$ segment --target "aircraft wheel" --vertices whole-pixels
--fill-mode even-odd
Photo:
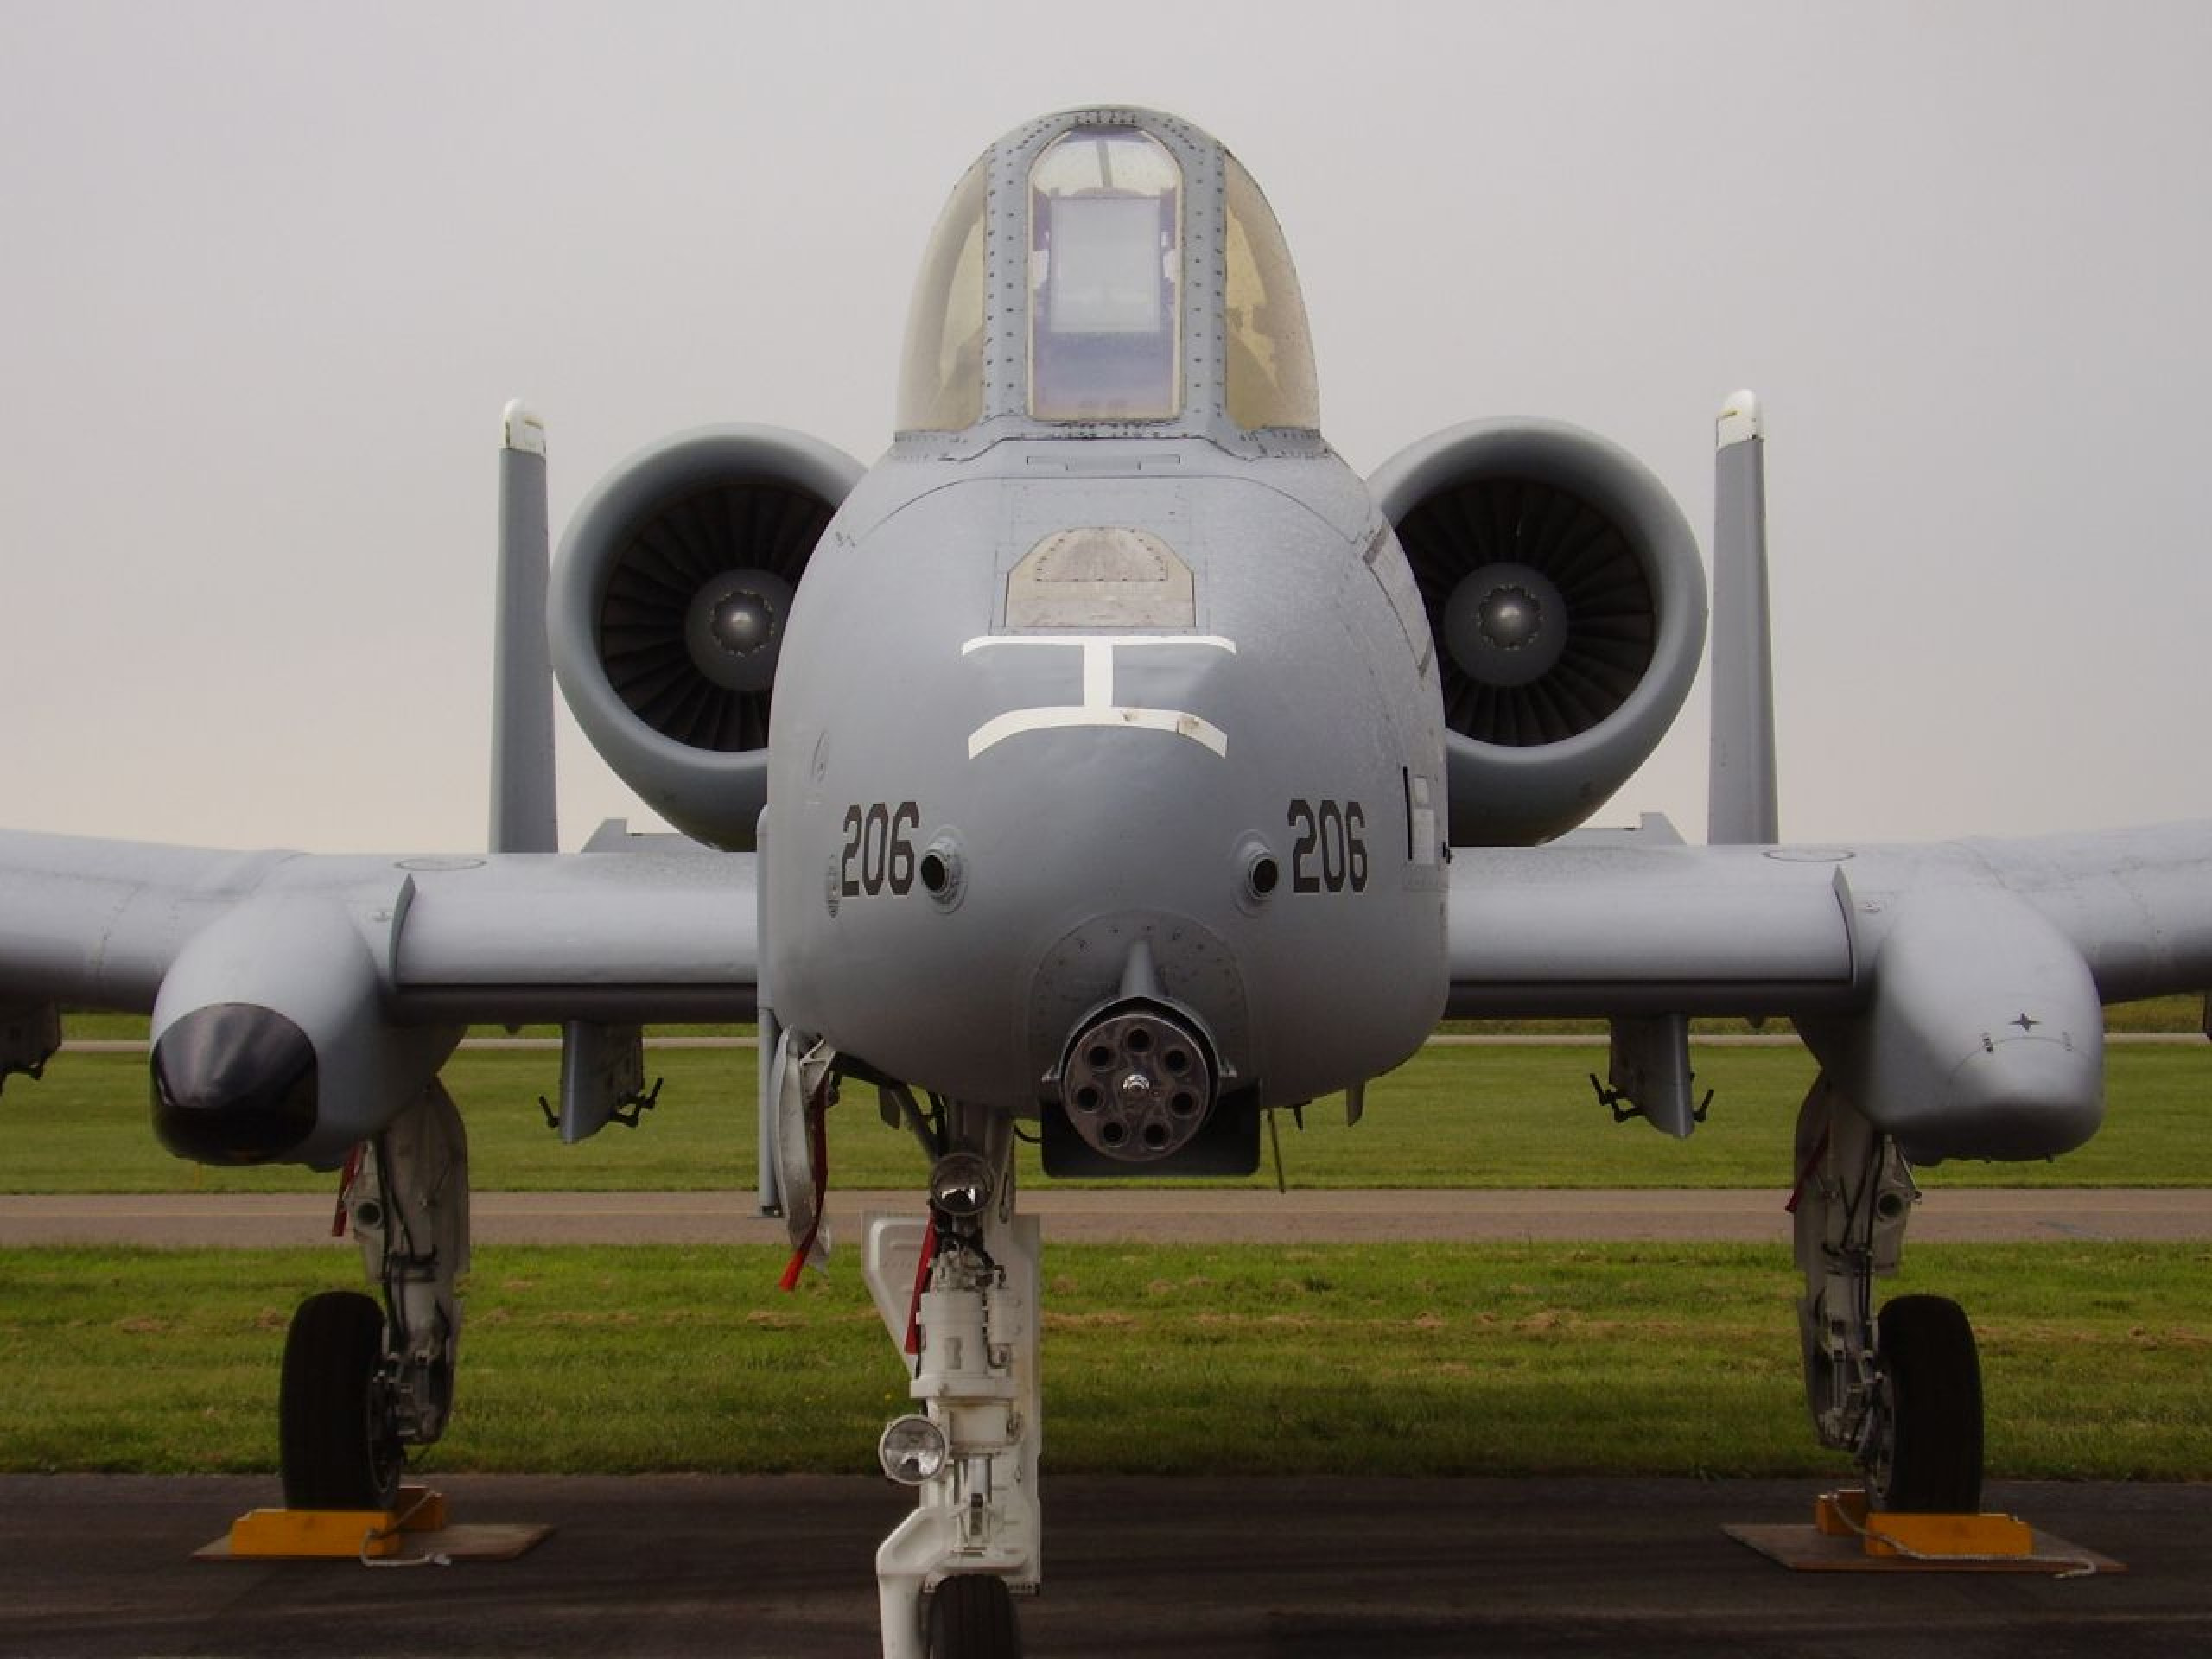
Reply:
[[[1980,1512],[1984,1448],[1983,1402],[1977,1349],[1967,1318],[1956,1302],[1941,1297],[1916,1295],[1894,1298],[1880,1312],[1878,1338],[1880,1362],[1874,1456],[1869,1470],[1875,1501],[1883,1510],[1911,1513],[1971,1514]]]
[[[928,1653],[931,1659],[1020,1659],[1020,1645],[1011,1597],[1004,1580],[984,1574],[963,1574],[943,1580],[931,1597],[928,1620]]]
[[[280,1394],[280,1462],[286,1508],[302,1510],[389,1510],[396,1500],[405,1453],[385,1410],[379,1376],[383,1357],[384,1313],[376,1300],[357,1291],[321,1293],[302,1303],[291,1320],[284,1352]]]

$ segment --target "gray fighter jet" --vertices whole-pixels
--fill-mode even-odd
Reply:
[[[1013,1600],[1039,1582],[1037,1229],[1017,1211],[1011,1147],[1026,1121],[1053,1173],[1155,1176],[1253,1169],[1264,1113],[1345,1090],[1351,1109],[1446,1015],[1603,1015],[1611,1022],[1608,1101],[1675,1136],[1695,1128],[1685,1022],[1719,1013],[1793,1020],[1819,1060],[1792,1167],[1806,1386],[1817,1433],[1865,1464],[1881,1501],[1897,1510],[1974,1510],[1982,1467],[1979,1363],[1966,1318],[1942,1298],[1876,1299],[1911,1214],[1916,1162],[2050,1157],[2086,1141],[2101,1114],[2101,1001],[2212,985],[2212,823],[2074,837],[1903,848],[1776,844],[1758,405],[1739,394],[1719,421],[1713,845],[1688,847],[1659,819],[1618,834],[1579,830],[1671,725],[1705,651],[1708,606],[1697,539],[1654,476],[1605,441],[1553,423],[1487,422],[1438,433],[1362,480],[1326,445],[1296,273],[1267,200],[1223,146],[1185,121],[1134,108],[1048,116],[1007,135],[960,179],[924,256],[900,372],[896,440],[873,468],[789,431],[741,426],[682,434],[623,463],[579,509],[547,586],[542,432],[519,408],[508,416],[492,851],[441,858],[237,854],[11,833],[0,837],[0,1067],[35,1073],[59,1042],[58,1007],[149,1010],[154,1130],[183,1157],[353,1168],[346,1199],[378,1297],[334,1291],[302,1306],[288,1341],[280,1404],[283,1480],[296,1507],[376,1507],[390,1499],[405,1446],[437,1439],[452,1402],[467,1234],[465,1138],[438,1071],[468,1021],[563,1022],[562,1132],[577,1140],[640,1106],[643,1023],[759,1018],[762,1203],[791,1219],[795,1267],[820,1255],[820,1128],[834,1090],[863,1088],[923,1147],[927,1205],[868,1224],[862,1270],[911,1375],[913,1410],[885,1430],[881,1461],[919,1500],[878,1555],[886,1655],[1011,1652]],[[681,836],[601,830],[577,855],[552,850],[550,668],[594,744]]]

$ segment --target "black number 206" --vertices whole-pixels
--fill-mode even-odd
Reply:
[[[910,833],[919,827],[918,804],[910,799],[891,807],[881,802],[849,806],[843,819],[844,841],[839,863],[839,890],[844,897],[881,894],[887,888],[893,894],[905,895],[912,890],[916,871],[916,854]]]
[[[1364,813],[1359,802],[1322,799],[1318,804],[1299,798],[1289,802],[1287,823],[1297,833],[1291,858],[1292,886],[1294,893],[1364,892],[1369,878],[1369,855],[1363,837]]]

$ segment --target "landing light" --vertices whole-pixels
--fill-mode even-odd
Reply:
[[[990,1204],[995,1184],[990,1164],[978,1154],[957,1150],[939,1159],[931,1174],[931,1204],[941,1213],[958,1217],[969,1217],[981,1214]]]
[[[885,1473],[893,1483],[918,1487],[936,1478],[944,1467],[949,1453],[949,1444],[942,1427],[925,1415],[910,1414],[894,1420],[887,1426],[879,1441],[879,1459]]]

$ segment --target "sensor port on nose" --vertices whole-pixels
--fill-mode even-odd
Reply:
[[[949,831],[935,837],[924,849],[915,867],[919,885],[940,911],[950,912],[959,906],[966,886],[965,863],[957,836]]]
[[[1267,842],[1255,833],[1245,835],[1236,846],[1233,866],[1236,873],[1236,902],[1249,913],[1259,913],[1280,885],[1281,874],[1281,862]]]

